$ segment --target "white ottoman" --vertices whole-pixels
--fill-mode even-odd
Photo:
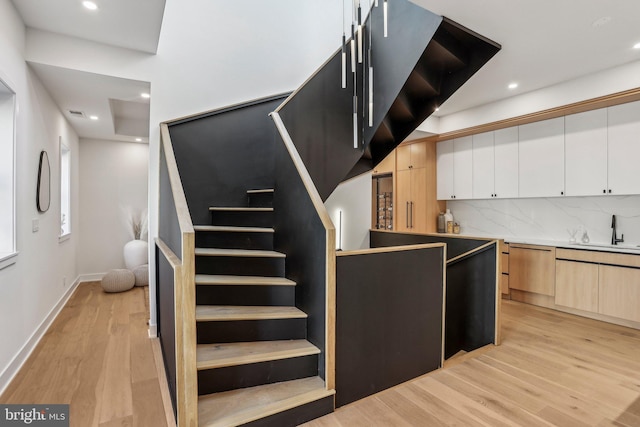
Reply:
[[[122,292],[132,289],[135,283],[135,278],[134,273],[129,270],[123,269],[110,270],[102,279],[101,284],[104,291],[109,293]]]
[[[134,269],[133,273],[135,277],[135,286],[141,287],[144,286],[148,286],[149,282],[149,277],[148,264],[144,264]]]

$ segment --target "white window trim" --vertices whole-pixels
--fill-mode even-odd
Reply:
[[[17,132],[17,119],[19,112],[18,96],[14,89],[15,85],[10,81],[4,73],[0,69],[0,81],[13,95],[13,119],[12,150],[13,157],[12,196],[12,217],[13,247],[10,252],[0,252],[0,271],[12,265],[16,262],[19,253],[18,249],[17,232],[17,148],[16,136]]]
[[[62,234],[60,234],[58,238],[59,244],[70,239],[72,231],[71,228],[71,180],[71,149],[63,142],[62,135],[59,138],[59,174],[60,206],[60,218],[62,214],[62,207],[63,203],[62,198],[63,191],[62,190],[63,162],[63,154],[66,150],[69,156],[68,173],[68,187],[67,191],[68,195],[68,210],[66,219],[68,222],[68,230]]]

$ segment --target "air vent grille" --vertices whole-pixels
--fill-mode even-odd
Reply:
[[[82,118],[86,118],[86,116],[84,112],[83,111],[75,110],[69,110],[69,114],[73,117]]]

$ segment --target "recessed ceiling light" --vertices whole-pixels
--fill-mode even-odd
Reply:
[[[82,3],[84,7],[90,10],[97,10],[98,8],[97,4],[92,1],[83,1],[83,3]]]
[[[438,112],[439,111],[439,107],[436,107],[435,112]]]
[[[149,99],[150,98],[150,94],[148,93],[141,93],[141,95],[140,96],[145,99]]]
[[[595,27],[600,27],[605,25],[609,23],[612,19],[612,17],[608,16],[604,16],[592,22],[592,26]]]
[[[636,43],[633,47],[635,49],[640,49],[640,42]]]
[[[518,87],[518,83],[513,82],[508,85],[508,88],[512,90],[517,88]]]
[[[135,141],[138,142],[142,142],[142,138],[135,138]]]
[[[92,120],[98,120],[99,118],[99,117],[95,115],[92,115],[88,117]]]

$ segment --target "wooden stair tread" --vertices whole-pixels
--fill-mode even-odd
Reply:
[[[274,228],[258,227],[227,226],[201,225],[197,225],[193,227],[195,231],[225,232],[236,232],[243,233],[241,232],[256,233],[274,233]]]
[[[236,212],[272,212],[274,208],[268,207],[209,207],[209,211],[215,211]]]
[[[290,319],[299,318],[306,318],[307,314],[295,307],[281,306],[227,306],[205,305],[198,305],[196,308],[196,321],[227,321],[250,320]]]
[[[196,351],[197,359],[197,369],[199,370],[219,368],[292,358],[317,354],[321,351],[315,346],[306,340],[279,340],[277,341],[263,341],[234,343],[212,344],[199,344]]]
[[[286,258],[285,254],[279,252],[267,250],[257,250],[235,249],[207,248],[195,248],[195,256],[215,256],[238,257],[251,257],[274,258]]]
[[[208,275],[198,274],[195,278],[195,283],[198,285],[236,285],[281,286],[295,286],[296,282],[290,280],[282,277],[256,276],[244,276],[222,275]]]
[[[335,394],[335,390],[327,390],[323,381],[319,376],[259,386],[200,396],[198,402],[198,418],[200,426],[213,427],[233,426],[240,425],[288,410]]]
[[[270,188],[272,189],[255,189],[247,190],[246,194],[251,194],[270,193],[274,193],[274,189]]]

